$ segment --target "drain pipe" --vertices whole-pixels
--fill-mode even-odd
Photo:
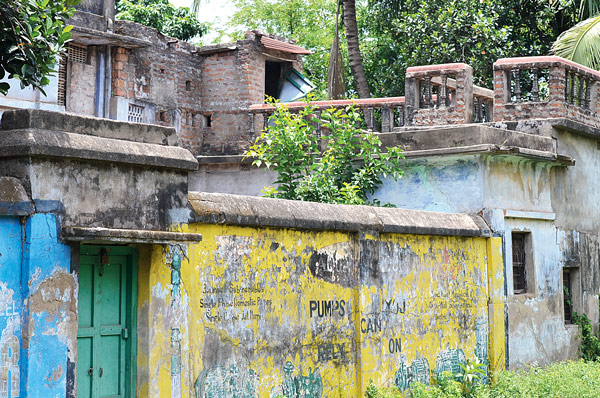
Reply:
[[[96,78],[95,103],[95,117],[104,117],[104,105],[105,99],[104,95],[105,91],[105,50],[98,49],[97,67]]]
[[[108,45],[106,47],[106,56],[105,79],[104,83],[105,85],[104,90],[105,88],[104,97],[104,117],[109,118],[110,116],[110,104],[112,89],[112,46]]]

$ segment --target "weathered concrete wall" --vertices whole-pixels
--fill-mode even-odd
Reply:
[[[251,199],[246,208],[238,208],[238,225],[197,223],[181,226],[182,232],[201,233],[204,241],[184,247],[155,248],[142,259],[148,265],[140,269],[139,314],[141,335],[138,352],[138,393],[142,396],[157,396],[218,397],[339,397],[360,396],[371,378],[381,385],[395,385],[404,389],[414,380],[428,382],[438,371],[458,371],[458,364],[468,358],[491,362],[492,370],[504,367],[504,335],[502,267],[500,239],[478,236],[484,231],[470,230],[477,236],[460,236],[466,218],[457,218],[454,231],[444,215],[389,209],[390,219],[372,209],[290,202],[289,211],[307,210],[299,218],[285,217],[287,225],[323,225],[338,210],[348,215],[337,231],[325,229],[271,228],[277,221],[261,221],[264,227],[251,226],[268,212],[288,205],[286,201]],[[202,199],[192,195],[193,205],[201,219],[234,217],[235,197],[202,194]],[[446,235],[421,235],[379,232],[375,214],[380,214],[388,227],[409,230],[409,223],[422,220],[432,233],[446,231]],[[356,229],[372,222],[370,231]],[[173,254],[181,252],[181,267]],[[428,224],[438,216],[439,225]]]
[[[596,325],[598,321],[598,243],[595,199],[598,188],[587,180],[598,169],[596,144],[589,129],[581,128],[585,136],[552,128],[555,119],[520,123],[495,123],[496,127],[521,130],[530,137],[502,135],[511,141],[507,143],[524,149],[519,155],[495,153],[456,154],[466,142],[478,144],[467,126],[461,135],[459,129],[449,130],[449,138],[443,139],[443,132],[417,131],[414,137],[395,137],[396,142],[408,142],[418,151],[424,147],[423,155],[407,159],[406,177],[398,182],[387,180],[375,196],[384,202],[392,202],[401,207],[443,211],[457,211],[483,214],[496,235],[504,237],[505,267],[507,286],[508,366],[520,367],[528,363],[544,364],[576,357],[579,343],[576,327],[565,322],[563,300],[563,267],[574,269],[572,284],[574,311],[585,311]],[[529,275],[529,288],[526,294],[514,294],[513,287],[511,236],[513,232],[528,232],[531,236],[533,273]],[[495,143],[496,130],[490,130],[481,138]],[[575,159],[575,165],[568,162],[569,158]],[[424,138],[429,136],[433,138],[427,143]],[[410,135],[409,131],[398,135]]]
[[[65,396],[68,381],[73,382],[76,357],[77,314],[77,286],[75,277],[70,272],[70,248],[58,241],[57,217],[52,214],[36,214],[24,219],[0,216],[0,328],[2,332],[0,340],[0,349],[3,358],[0,375],[0,397],[42,397]]]
[[[185,149],[168,145],[174,135],[173,130],[153,126],[135,125],[93,118],[87,118],[36,111],[13,111],[4,113],[2,129],[3,139],[0,143],[0,176],[12,177],[20,180],[37,212],[51,211],[61,213],[63,226],[73,226],[163,230],[173,223],[188,222],[191,213],[187,205],[187,171],[196,169],[197,163],[191,154]]]
[[[79,114],[93,116],[95,113],[97,70],[97,64],[98,60],[97,51],[97,46],[87,46],[88,53],[87,62],[79,62],[68,59],[67,64],[67,75],[66,80],[70,88],[66,91],[66,111]]]

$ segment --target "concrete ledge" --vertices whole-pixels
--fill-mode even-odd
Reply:
[[[384,146],[393,146],[400,145],[405,146],[407,151],[461,147],[485,144],[494,144],[500,146],[511,146],[556,153],[556,144],[553,138],[516,131],[509,129],[502,129],[480,124],[467,124],[455,126],[407,127],[399,128],[391,133],[380,134],[379,136]]]
[[[198,169],[197,161],[189,151],[184,148],[134,142],[62,132],[32,129],[0,131],[0,157],[35,156],[46,156],[62,158],[70,158],[148,166],[191,171]]]
[[[496,155],[508,155],[522,157],[541,161],[561,166],[572,166],[576,163],[574,159],[563,155],[558,155],[552,152],[538,151],[525,148],[502,146],[491,144],[476,145],[463,147],[444,148],[413,151],[406,151],[404,154],[406,159],[416,158],[435,157],[461,155],[479,155],[483,154]]]
[[[384,233],[404,233],[430,235],[473,236],[491,236],[490,229],[483,219],[476,215],[434,212],[364,206],[337,205],[226,194],[190,192],[188,196],[190,203],[196,214],[194,221],[199,223],[239,225],[243,226],[345,231],[353,232],[362,231],[376,231]]]
[[[34,129],[65,132],[138,142],[165,145],[177,145],[178,137],[175,129],[156,125],[133,123],[66,113],[35,109],[21,109],[3,112],[0,130]]]
[[[200,234],[144,230],[122,229],[99,228],[79,227],[62,227],[62,238],[67,241],[73,241],[93,243],[94,242],[118,242],[137,243],[166,244],[176,242],[198,242],[202,241],[202,235]]]

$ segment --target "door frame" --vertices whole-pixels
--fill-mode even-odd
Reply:
[[[126,382],[125,393],[125,398],[136,398],[137,362],[137,310],[138,288],[138,265],[139,253],[137,247],[128,246],[94,245],[81,245],[79,255],[101,256],[101,249],[107,249],[109,257],[112,255],[127,256],[127,285],[125,289],[127,293],[126,312],[126,321],[129,331],[129,335],[125,343],[125,378]]]

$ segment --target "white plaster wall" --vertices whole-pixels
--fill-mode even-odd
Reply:
[[[240,164],[225,164],[221,165],[201,165],[198,171],[189,173],[189,191],[226,193],[253,196],[262,196],[261,191],[267,186],[273,186],[277,176],[276,172],[263,167],[257,168],[253,166],[248,170],[240,170]]]

